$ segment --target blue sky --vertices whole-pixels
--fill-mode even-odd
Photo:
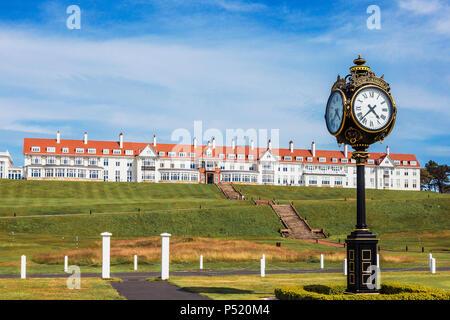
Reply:
[[[330,89],[338,74],[345,76],[354,58],[360,53],[378,76],[383,74],[389,83],[398,108],[398,119],[393,131],[383,144],[374,144],[369,151],[383,152],[387,144],[393,153],[415,153],[423,166],[430,158],[440,163],[450,163],[450,7],[448,2],[436,0],[360,1],[278,1],[210,0],[175,1],[143,0],[71,1],[10,1],[0,3],[0,152],[9,149],[17,166],[23,164],[22,145],[24,137],[53,138],[59,129],[63,139],[81,139],[85,130],[94,140],[114,140],[122,131],[126,141],[150,142],[154,133],[160,142],[170,142],[173,130],[183,128],[192,131],[194,120],[203,120],[203,128],[232,129],[279,129],[280,147],[288,147],[289,140],[293,140],[296,148],[309,148],[311,141],[315,141],[318,149],[338,149],[335,139],[328,134],[323,116]],[[81,30],[69,30],[66,26],[66,8],[73,3],[81,7]],[[381,30],[369,30],[366,25],[368,5],[379,5],[381,12]]]

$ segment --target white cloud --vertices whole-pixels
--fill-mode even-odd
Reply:
[[[417,14],[428,14],[433,13],[439,10],[442,6],[438,0],[402,0],[398,2],[400,8],[407,9],[405,10],[411,11]]]

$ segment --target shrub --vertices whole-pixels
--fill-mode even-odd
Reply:
[[[343,285],[311,285],[288,287],[280,287],[275,289],[275,296],[281,300],[450,300],[450,291],[437,289],[421,286],[407,285],[395,283],[387,283],[381,285],[380,294],[373,295],[373,294],[366,295],[362,294],[358,295],[352,294],[345,294],[346,287]]]

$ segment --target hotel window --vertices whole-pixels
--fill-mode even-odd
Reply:
[[[313,158],[311,157],[307,157],[307,161],[310,162],[314,161],[313,160]]]
[[[396,179],[396,184],[397,188],[400,188],[401,182],[401,180],[400,179]]]
[[[228,159],[236,159],[236,155],[234,154],[228,154]]]
[[[369,164],[374,164],[374,159],[368,159],[367,162]]]
[[[348,159],[344,158],[341,158],[341,163],[348,163]]]
[[[178,153],[179,157],[186,157],[186,152],[180,152]]]
[[[296,159],[296,161],[302,162],[303,161],[303,157],[297,156]]]
[[[54,177],[53,176],[53,169],[45,169],[45,177],[50,178]]]
[[[332,169],[333,172],[339,172],[340,171],[340,167],[336,166],[333,166]]]
[[[168,157],[175,157],[176,155],[176,153],[174,152],[169,152],[167,153]]]
[[[50,153],[54,153],[55,151],[55,147],[47,147],[46,150],[46,152]]]
[[[31,151],[34,152],[40,152],[40,147],[36,146],[32,146],[34,147],[31,147]]]
[[[251,160],[255,159],[254,158],[253,155],[248,155],[248,159]]]
[[[103,173],[104,179],[105,182],[108,181],[108,170],[104,170],[104,175]]]
[[[99,177],[99,170],[89,170],[89,178],[92,179],[98,179]]]
[[[89,161],[89,165],[93,166],[97,165],[97,159],[95,158],[90,158]]]
[[[230,182],[230,174],[223,174],[222,177],[221,181],[222,180],[224,182]]]
[[[66,165],[70,164],[69,163],[69,158],[65,157],[62,157],[61,160],[61,164]]]
[[[332,158],[332,163],[338,163],[338,159],[336,158]]]
[[[285,156],[282,158],[286,161],[292,161],[292,157],[290,156]]]
[[[356,160],[352,158],[351,161],[351,163],[356,163]]]
[[[230,166],[230,170],[234,170],[235,168],[235,167],[232,163]]]
[[[75,161],[75,165],[83,165],[83,158],[76,158]]]
[[[117,166],[115,167],[119,167],[120,165],[120,161],[116,161],[115,165]]]
[[[55,164],[56,162],[56,161],[55,157],[47,157],[47,164]]]
[[[94,148],[88,148],[87,152],[89,153],[87,154],[95,154],[96,153],[96,149]]]
[[[337,186],[342,186],[342,178],[340,177],[335,177],[334,185]]]
[[[402,161],[403,165],[408,165],[408,161],[403,161],[403,163]]]
[[[84,149],[82,148],[76,148],[75,151],[77,153],[84,153]]]
[[[155,162],[154,160],[146,159],[144,160],[143,161],[143,166],[155,166]]]
[[[104,149],[102,150],[103,154],[109,154],[109,149]]]
[[[109,164],[109,160],[106,158],[105,157],[103,164],[105,165],[103,166],[108,166]]]
[[[119,149],[113,149],[113,155],[120,155],[121,154],[121,150]]]
[[[417,170],[413,170],[412,173],[413,176],[417,176]]]
[[[57,168],[55,171],[56,175],[55,173],[56,177],[64,177],[65,175],[65,169],[63,169]]]
[[[31,172],[31,176],[34,177],[40,177],[41,175],[41,170],[39,169],[32,169]]]
[[[245,159],[245,155],[243,154],[238,154],[237,157],[238,159],[243,160]]]
[[[181,163],[180,166],[181,169],[185,169],[185,164],[183,163]]]
[[[130,171],[127,171],[127,182],[132,182],[132,171],[128,170]]]
[[[40,164],[41,160],[40,157],[35,157],[32,159],[32,163],[35,164]]]
[[[404,171],[404,176],[408,176],[408,171],[406,168]]]
[[[86,178],[86,170],[82,169],[79,169],[77,170],[78,178]]]
[[[324,157],[320,157],[319,160],[319,162],[326,162],[326,158]]]
[[[120,181],[120,172],[121,171],[117,170],[115,172],[115,181],[118,182]]]
[[[417,162],[415,161],[410,161],[410,165],[414,165],[413,166],[417,165]]]
[[[195,157],[195,152],[190,152],[190,157],[193,158]]]
[[[225,155],[223,154],[219,154],[219,159],[224,159],[225,157]]]
[[[62,153],[69,153],[69,148],[65,147],[63,148],[62,149]]]
[[[417,180],[414,179],[412,182],[412,188],[417,188]]]
[[[400,165],[401,162],[398,160],[394,160],[394,164],[396,165]]]
[[[309,184],[312,185],[317,185],[317,178],[315,177],[310,177],[309,180]]]
[[[75,169],[67,169],[67,177],[70,178],[74,178],[75,176]]]
[[[133,150],[125,150],[125,155],[133,155]]]
[[[128,161],[127,163],[127,167],[132,167],[133,164],[132,161]]]
[[[196,163],[192,162],[190,164],[190,169],[195,169],[195,164]]]
[[[330,177],[323,177],[322,180],[322,185],[330,185]]]
[[[165,156],[165,152],[161,151],[160,150],[159,155],[160,157]]]
[[[404,180],[404,187],[407,188],[408,188],[408,180]]]
[[[164,163],[160,163],[160,168],[164,168]]]

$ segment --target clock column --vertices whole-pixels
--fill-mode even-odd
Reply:
[[[372,276],[372,268],[376,268],[376,248],[378,241],[375,236],[368,229],[366,224],[365,203],[365,160],[369,157],[369,153],[364,149],[368,148],[364,146],[362,149],[359,149],[352,154],[352,158],[356,160],[357,172],[357,223],[353,232],[346,238],[347,256],[347,292],[352,293],[378,293],[377,284],[373,285],[373,277],[377,277],[376,273]]]

